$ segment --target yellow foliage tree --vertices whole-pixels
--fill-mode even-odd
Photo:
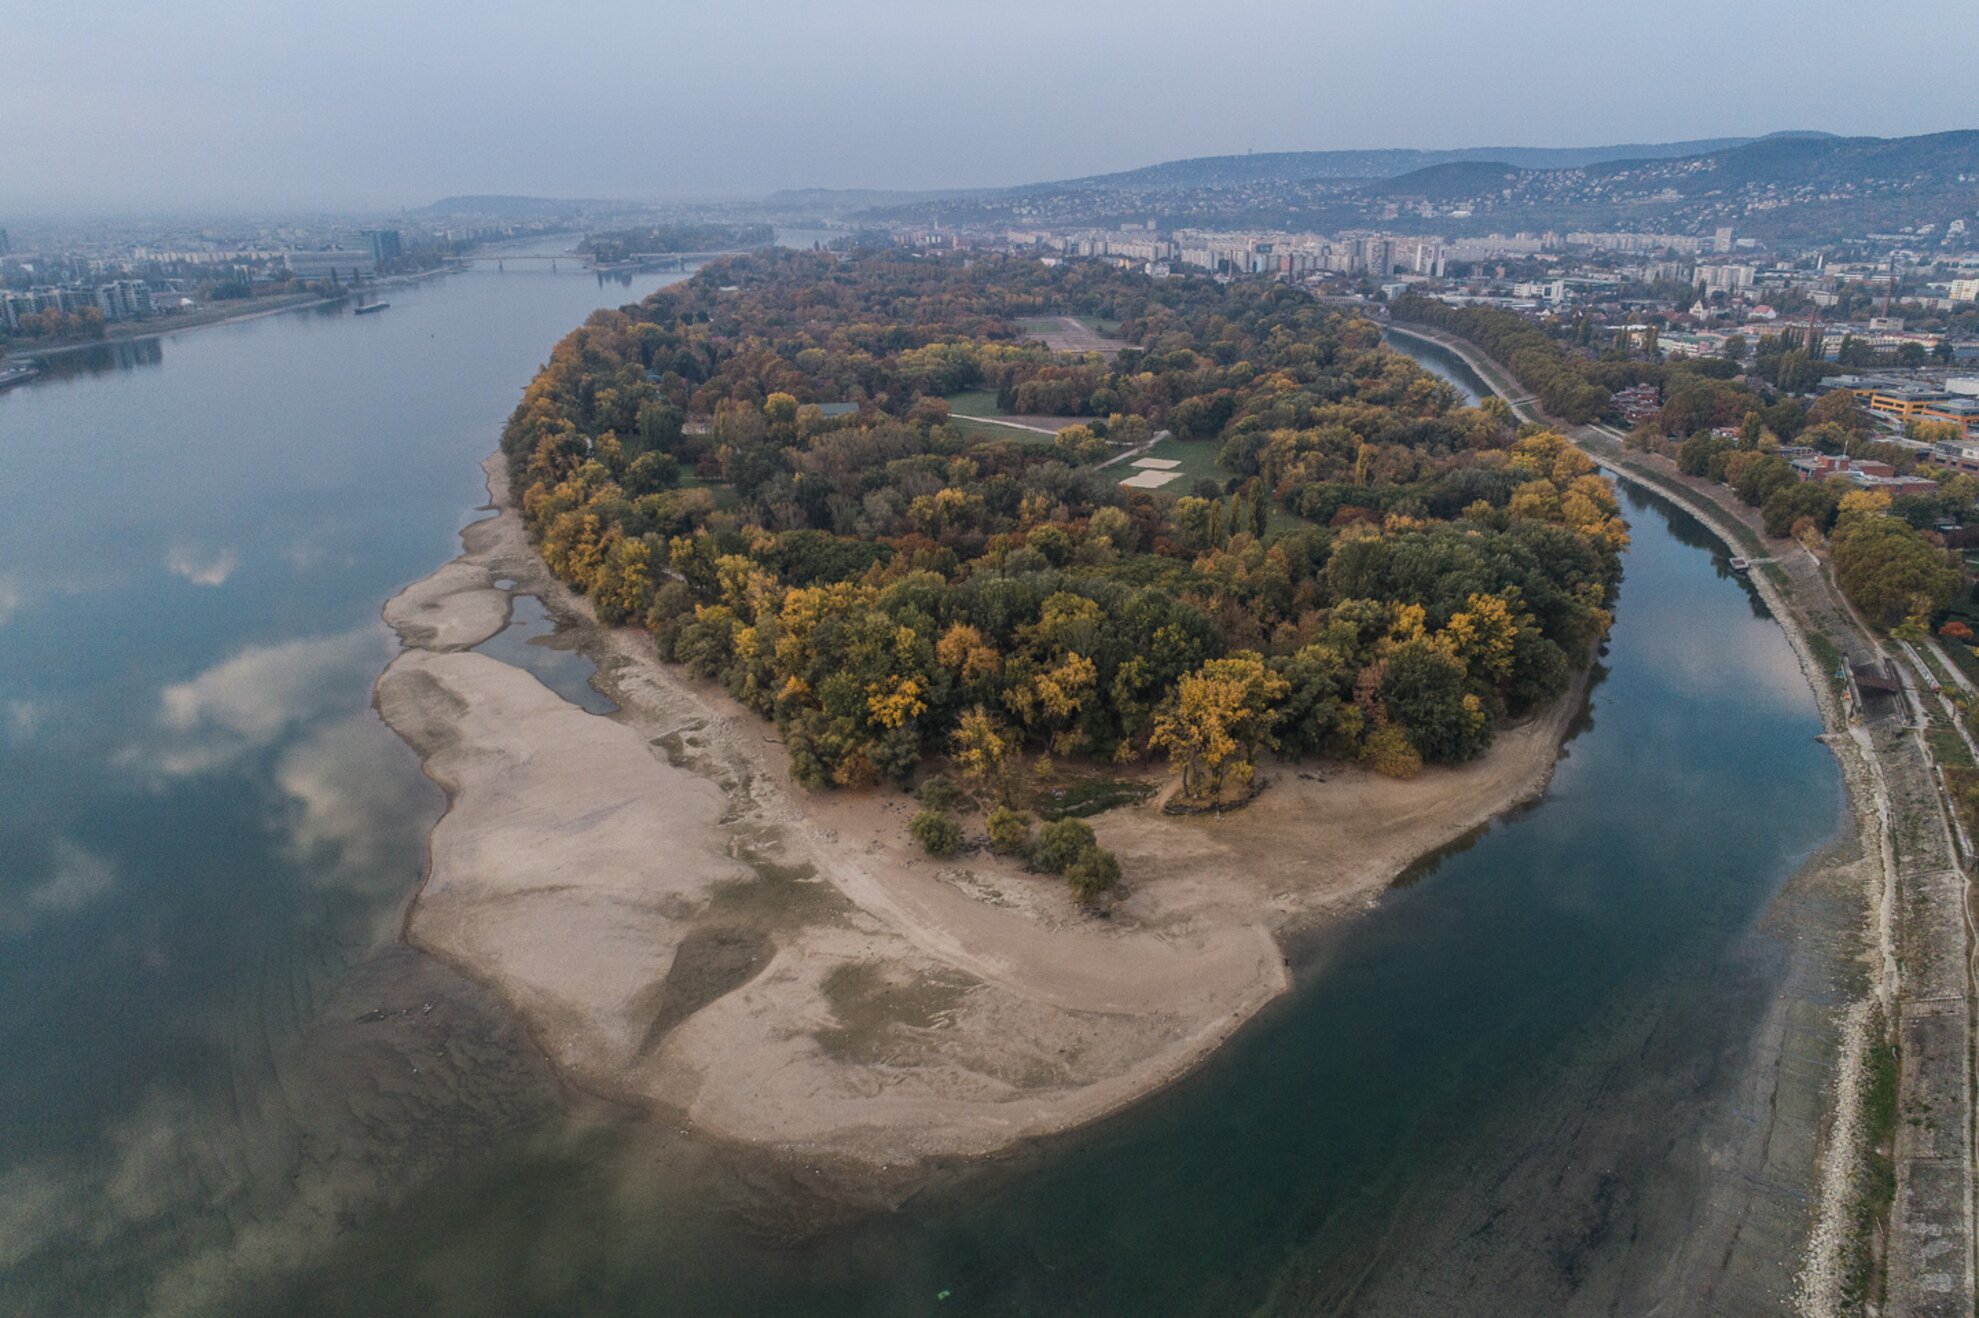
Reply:
[[[1455,614],[1434,639],[1438,647],[1465,666],[1467,672],[1497,684],[1509,677],[1513,665],[1518,623],[1506,601],[1497,595],[1471,594],[1465,609]]]
[[[995,720],[980,704],[961,716],[951,742],[951,760],[963,782],[977,793],[989,792],[1006,805],[1013,804],[1014,783],[1010,768],[1015,747],[1011,740],[1002,734]]]
[[[950,626],[936,644],[936,660],[965,683],[996,674],[1001,668],[1001,656],[974,626],[958,622]]]
[[[911,676],[893,676],[884,681],[868,684],[868,719],[876,726],[890,729],[899,728],[926,710],[919,681]]]
[[[1259,654],[1241,652],[1225,658],[1207,661],[1198,671],[1180,678],[1172,701],[1155,720],[1150,745],[1166,750],[1182,775],[1182,795],[1195,800],[1216,801],[1231,791],[1246,791],[1254,777],[1257,751],[1263,746],[1275,744],[1270,733],[1278,718],[1277,705],[1290,689],[1285,679],[1268,668]]]
[[[1370,767],[1376,772],[1388,777],[1405,780],[1415,777],[1422,769],[1422,758],[1402,728],[1394,724],[1383,724],[1368,737],[1363,748],[1363,754]]]

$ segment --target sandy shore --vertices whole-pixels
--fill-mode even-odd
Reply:
[[[716,1137],[879,1166],[985,1152],[1094,1120],[1186,1072],[1289,984],[1279,935],[1366,906],[1409,864],[1544,790],[1580,693],[1500,737],[1481,761],[1400,784],[1352,768],[1274,766],[1269,791],[1235,816],[1175,818],[1143,805],[1095,818],[1101,840],[1120,854],[1130,885],[1109,920],[1081,914],[1060,884],[980,851],[941,863],[922,856],[906,833],[910,799],[896,792],[810,794],[791,785],[774,729],[712,687],[659,663],[644,632],[599,628],[586,603],[549,578],[507,505],[504,472],[487,463],[497,515],[467,528],[462,556],[385,607],[406,648],[378,682],[378,707],[450,797],[431,841],[428,879],[407,915],[407,938],[496,990],[576,1085],[674,1114]],[[512,593],[530,593],[575,625],[618,714],[587,714],[521,670],[470,650],[506,625]]]

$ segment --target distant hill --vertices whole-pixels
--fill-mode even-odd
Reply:
[[[1677,190],[1694,194],[1753,184],[1822,184],[1921,177],[1930,182],[1947,174],[1971,174],[1979,164],[1979,130],[1960,130],[1897,139],[1783,135],[1761,139],[1681,163],[1640,160],[1606,163],[1589,172],[1604,177],[1631,176],[1662,179]]]
[[[417,215],[445,216],[464,215],[521,221],[563,218],[604,204],[596,202],[509,195],[490,194],[447,197],[410,213]]]
[[[1761,138],[1575,149],[1487,148],[1447,152],[1387,151],[1283,153],[1176,161],[1122,173],[874,207],[865,219],[971,225],[1114,225],[1151,221],[1171,227],[1261,227],[1323,231],[1369,226],[1450,236],[1527,230],[1614,229],[1702,234],[1728,225],[1746,236],[1788,244],[1910,231],[1921,241],[1940,242],[1954,219],[1979,233],[1979,129],[1902,138],[1845,138],[1823,133],[1782,133]]]
[[[1396,195],[1438,200],[1458,200],[1516,185],[1533,171],[1516,168],[1502,161],[1465,161],[1434,165],[1372,184],[1365,190],[1372,195]]]
[[[1034,188],[1116,187],[1123,188],[1231,186],[1271,180],[1295,181],[1327,179],[1353,180],[1386,179],[1440,165],[1463,162],[1488,162],[1527,169],[1573,168],[1610,161],[1668,158],[1702,154],[1754,142],[1754,138],[1722,138],[1657,144],[1633,144],[1576,148],[1488,147],[1441,150],[1399,149],[1257,153],[1178,160],[1127,171],[1029,187]]]
[[[924,192],[858,189],[803,188],[780,190],[765,198],[765,204],[779,211],[819,211],[827,213],[921,203],[928,203],[993,194],[994,189],[968,189]]]

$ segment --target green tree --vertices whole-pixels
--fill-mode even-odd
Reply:
[[[1096,905],[1104,894],[1115,887],[1121,879],[1121,866],[1111,851],[1091,845],[1078,853],[1065,870],[1065,876],[1076,899],[1083,905],[1090,907]]]
[[[1032,818],[1029,814],[1006,806],[999,806],[991,810],[987,818],[987,829],[992,850],[1001,855],[1020,855],[1030,843]]]
[[[1032,847],[1031,864],[1049,873],[1062,874],[1085,852],[1096,847],[1096,838],[1089,825],[1075,818],[1065,818],[1043,824]]]
[[[944,811],[927,807],[916,814],[910,824],[910,832],[930,856],[945,858],[954,855],[959,849],[962,838],[960,826]]]

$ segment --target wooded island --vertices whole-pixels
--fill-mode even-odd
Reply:
[[[619,312],[599,312],[559,344],[507,426],[502,444],[527,525],[554,573],[591,597],[602,620],[648,626],[661,650],[776,723],[798,781],[812,787],[906,783],[933,758],[985,809],[995,845],[1052,850],[1029,838],[1027,756],[1125,763],[1164,753],[1197,805],[1244,798],[1261,752],[1357,760],[1394,777],[1478,755],[1500,723],[1560,695],[1606,629],[1626,538],[1609,485],[1557,434],[1515,424],[1498,400],[1465,408],[1452,388],[1380,345],[1377,327],[1284,286],[1145,277],[1101,264],[764,251],[720,262]],[[1123,464],[1167,430],[1201,471],[1184,493],[1122,487]],[[1047,313],[1119,325],[1117,355],[1055,353],[1020,323]],[[994,392],[998,411],[1052,423],[997,438],[953,413],[949,399]],[[1112,882],[1089,837],[1057,858],[1083,896]],[[932,819],[916,827],[931,851],[954,843]]]

